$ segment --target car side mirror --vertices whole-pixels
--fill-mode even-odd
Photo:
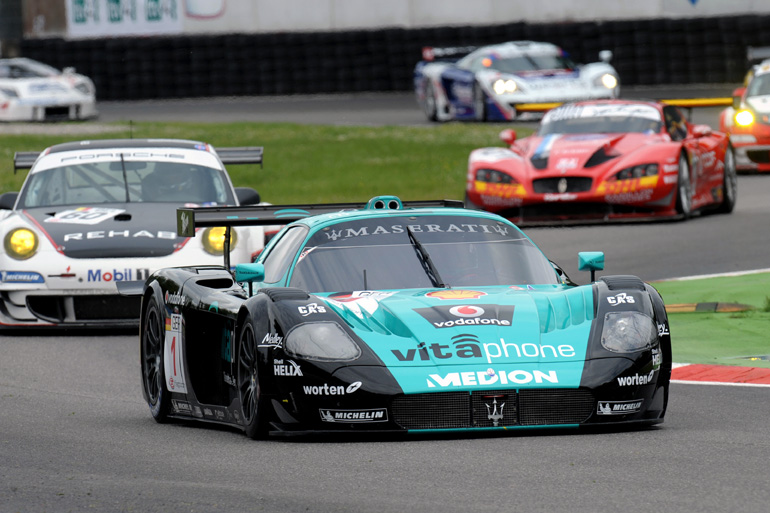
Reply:
[[[605,260],[605,256],[603,252],[578,252],[579,259],[578,268],[580,271],[589,270],[591,273],[591,282],[595,282],[595,271],[604,269]]]
[[[255,282],[260,282],[264,281],[265,275],[265,269],[263,263],[241,263],[235,265],[235,281],[239,283],[248,283],[249,287],[249,296],[253,295],[252,284]]]
[[[601,62],[608,63],[612,60],[613,56],[613,55],[612,51],[608,50],[603,50],[599,52],[599,58]]]
[[[14,207],[19,193],[14,191],[15,192],[7,192],[0,195],[0,209],[5,210],[12,210]]]
[[[712,128],[708,125],[703,124],[693,125],[692,132],[695,137],[702,137],[707,136],[712,134]]]
[[[501,140],[511,147],[515,141],[517,136],[515,130],[511,129],[505,129],[500,132],[499,136]]]
[[[255,189],[248,187],[236,187],[235,190],[236,196],[240,205],[255,205],[260,203],[261,199],[260,195]]]

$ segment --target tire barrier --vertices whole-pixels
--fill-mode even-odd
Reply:
[[[111,100],[215,96],[308,94],[377,91],[408,91],[412,89],[412,72],[424,46],[457,46],[480,45],[523,39],[552,42],[564,48],[576,62],[595,62],[601,49],[613,50],[612,63],[618,71],[623,85],[710,83],[740,83],[748,67],[746,52],[749,46],[770,46],[770,15],[716,18],[653,19],[641,20],[546,24],[512,23],[488,26],[461,26],[414,29],[391,28],[340,32],[301,32],[71,40],[57,39],[26,39],[21,42],[21,54],[60,68],[71,66],[94,80],[100,100]]]

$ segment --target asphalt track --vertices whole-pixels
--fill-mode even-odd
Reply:
[[[182,423],[159,426],[152,421],[140,391],[138,337],[131,334],[2,334],[0,342],[0,512],[141,511],[442,512],[490,511],[543,512],[659,511],[672,512],[766,512],[770,503],[767,463],[770,458],[768,388],[673,383],[666,423],[653,429],[594,433],[555,431],[477,437],[347,438],[251,441],[237,431]],[[531,237],[579,283],[589,279],[576,271],[577,251],[602,249],[607,253],[607,274],[638,274],[645,279],[767,268],[770,177],[740,176],[738,206],[733,214],[700,216],[687,222],[529,229]],[[381,123],[415,107],[408,98],[385,95],[381,109],[366,110],[366,97],[358,103],[349,99],[264,99],[243,101],[248,105],[270,105],[261,110],[286,110],[284,122],[313,115]],[[122,119],[123,111],[157,117],[162,109],[151,101],[147,112],[141,103],[102,107],[102,121]],[[213,122],[222,110],[208,111],[207,102],[190,102],[184,109]]]

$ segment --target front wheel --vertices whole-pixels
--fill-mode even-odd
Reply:
[[[679,159],[679,164],[677,190],[676,211],[687,219],[692,213],[692,183],[690,177],[689,163],[685,153],[681,152]]]
[[[170,409],[170,393],[165,386],[164,355],[165,331],[165,311],[154,294],[149,298],[149,303],[144,313],[143,332],[141,338],[141,349],[140,347],[143,391],[154,419],[160,423],[167,422]]]
[[[724,162],[723,189],[723,203],[718,207],[717,211],[721,213],[728,213],[732,212],[735,206],[737,197],[737,173],[735,164],[734,151],[729,145],[725,153]]]
[[[434,85],[430,80],[427,80],[425,88],[424,104],[423,106],[426,117],[430,121],[437,121],[438,117],[438,113],[437,100]]]
[[[268,434],[264,400],[258,374],[258,358],[257,341],[254,326],[251,320],[246,320],[240,334],[239,343],[237,380],[240,404],[247,436],[253,439],[263,438]]]

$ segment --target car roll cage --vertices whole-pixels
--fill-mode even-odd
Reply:
[[[186,237],[194,237],[196,228],[209,227],[225,227],[223,255],[226,269],[230,270],[230,229],[235,226],[262,226],[287,224],[307,217],[345,211],[370,210],[400,210],[408,208],[464,208],[464,203],[459,200],[431,200],[401,201],[397,196],[377,196],[365,203],[294,204],[286,205],[262,205],[184,208],[177,209],[177,234]]]

